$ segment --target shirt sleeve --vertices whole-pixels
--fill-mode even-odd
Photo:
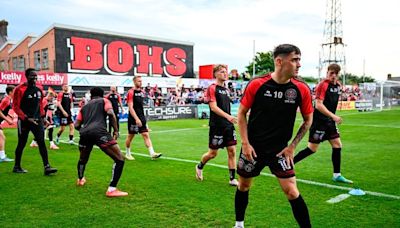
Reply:
[[[76,120],[82,121],[83,120],[81,110],[83,109],[80,109],[76,118]]]
[[[321,82],[317,87],[316,92],[316,99],[323,100],[325,99],[326,92],[328,87],[329,83],[327,83],[325,81]]]
[[[130,89],[127,95],[127,103],[131,103],[129,102],[133,103],[134,98],[133,100],[133,88],[131,91]]]
[[[60,103],[61,103],[63,95],[63,92],[59,92],[61,93],[58,93],[57,97],[57,101]]]
[[[310,90],[306,85],[304,85],[302,90],[301,91],[302,102],[300,108],[301,113],[305,115],[312,113],[314,111],[312,103],[312,98]]]
[[[0,110],[3,111],[10,105],[10,101],[9,97],[4,97],[1,101],[0,106]]]
[[[246,87],[244,92],[240,103],[244,106],[249,109],[252,107],[254,100],[256,94],[258,90],[265,81],[260,78],[259,79],[255,79],[249,82]]]
[[[40,116],[43,117],[45,116],[44,104],[43,99],[44,101],[44,94],[43,90],[39,87],[38,86],[39,92],[40,90],[41,96],[39,105],[40,111]]]
[[[216,98],[215,94],[216,90],[216,86],[217,85],[213,84],[211,85],[210,85],[207,91],[207,101],[210,102],[216,102]]]
[[[111,109],[112,110],[113,109],[112,106],[111,102],[107,99],[105,98],[103,98],[104,102],[104,111],[107,112]]]
[[[24,120],[25,120],[26,116],[25,114],[20,107],[20,105],[23,95],[22,87],[21,86],[17,86],[14,91],[13,108],[14,112],[17,114],[19,119]]]

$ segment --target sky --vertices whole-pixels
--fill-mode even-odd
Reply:
[[[321,50],[326,11],[326,0],[194,0],[41,0],[37,1],[27,0],[0,0],[0,19],[8,20],[8,40],[20,41],[26,34],[40,35],[54,23],[106,30],[122,33],[194,42],[194,69],[197,70],[199,65],[222,63],[243,72],[253,57],[253,43],[257,52],[265,52],[273,50],[277,45],[284,43],[296,44],[302,52],[300,75],[319,77],[318,68],[319,57]],[[361,76],[371,76],[377,80],[385,80],[388,73],[400,77],[400,27],[399,0],[366,1],[362,0],[342,0],[343,41],[345,44],[346,72]],[[321,72],[321,77],[325,77],[325,72]]]

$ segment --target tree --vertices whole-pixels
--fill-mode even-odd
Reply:
[[[353,84],[357,84],[367,82],[375,82],[375,79],[369,76],[361,76],[361,77],[350,73],[346,73],[345,76],[345,84],[349,85]],[[344,76],[340,75],[339,80],[343,82],[343,77]]]
[[[266,73],[274,71],[274,61],[272,51],[268,51],[270,52],[257,52],[256,57],[255,55],[255,60],[251,61],[247,67],[246,65],[247,72],[251,74],[252,76],[253,70],[253,64],[255,61],[255,74],[258,75],[266,74]]]

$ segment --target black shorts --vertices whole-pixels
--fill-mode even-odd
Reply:
[[[233,125],[232,126],[222,127],[210,126],[209,131],[209,148],[212,149],[217,149],[235,145],[237,144],[235,129]]]
[[[309,142],[312,143],[318,144],[326,140],[330,140],[335,139],[340,137],[339,131],[334,121],[324,121],[326,122],[318,121],[314,121],[310,129],[309,134]]]
[[[265,166],[269,166],[269,168],[272,174],[279,178],[289,178],[295,176],[294,167],[287,165],[284,157],[277,157],[274,155],[269,154],[268,156],[262,155],[256,151],[257,156],[253,162],[248,161],[241,151],[240,154],[237,166],[237,171],[238,175],[246,178],[255,177],[259,175]]]
[[[81,148],[92,148],[94,144],[98,146],[102,149],[109,147],[109,146],[117,144],[117,142],[110,134],[110,133],[103,129],[102,130],[87,132],[89,133],[84,133],[80,135],[79,146]]]
[[[140,118],[141,122],[142,122],[142,126],[140,127],[138,126],[133,118],[128,118],[128,126],[127,124],[128,129],[128,133],[131,134],[137,134],[141,133],[148,132],[147,122],[146,122],[145,118]]]
[[[59,116],[60,121],[60,125],[62,126],[66,126],[72,123],[73,123],[72,118],[72,117],[71,113],[68,113],[68,117],[66,117],[62,115]]]

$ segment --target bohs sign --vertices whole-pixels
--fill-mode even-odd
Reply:
[[[194,77],[193,70],[193,43],[166,40],[143,37],[138,38],[131,35],[121,34],[115,34],[108,32],[92,30],[82,30],[67,28],[55,28],[56,57],[56,68],[59,73],[82,73],[89,74],[126,75],[157,76],[168,77],[179,77],[190,78]]]

